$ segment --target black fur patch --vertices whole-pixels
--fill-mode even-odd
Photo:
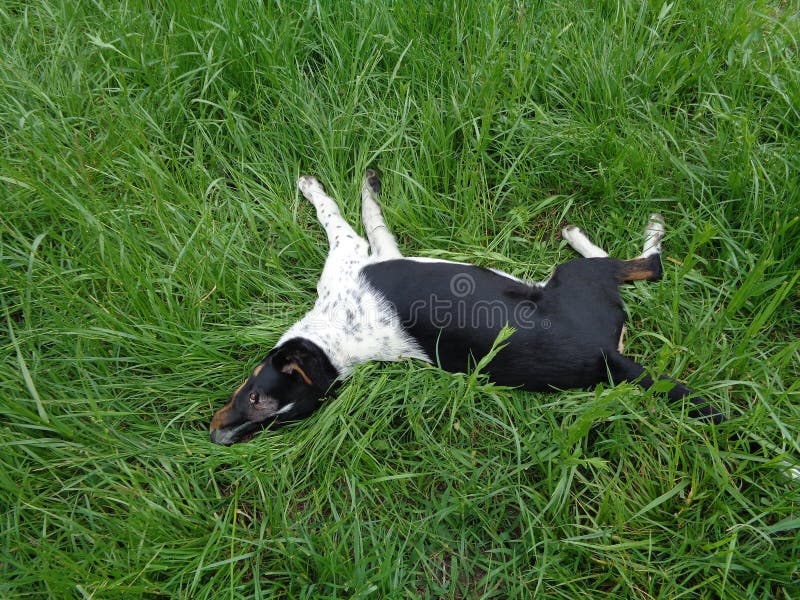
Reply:
[[[617,288],[618,261],[614,259],[577,259],[559,266],[545,287],[526,285],[477,266],[398,259],[368,265],[362,272],[370,284],[394,306],[406,331],[414,338],[433,361],[448,371],[466,372],[488,353],[505,324],[516,330],[486,370],[496,383],[532,390],[585,387],[607,380],[606,354],[615,352],[625,316]]]

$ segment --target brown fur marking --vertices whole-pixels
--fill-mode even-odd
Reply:
[[[620,280],[626,282],[640,280],[656,280],[661,278],[661,267],[660,260],[658,255],[654,255],[646,258],[640,258],[622,261],[622,265],[619,272]]]
[[[304,371],[297,363],[292,362],[284,366],[281,370],[285,373],[290,374],[294,372],[298,372],[307,385],[312,385],[312,381],[308,375]]]
[[[230,401],[213,416],[210,427],[212,431],[224,427],[225,413],[233,408],[236,396],[244,386],[247,380],[245,380],[233,393]]]
[[[234,400],[232,400],[217,412],[215,414],[212,419],[210,427],[212,431],[220,429],[224,427],[225,423],[225,414],[232,409],[234,404]]]

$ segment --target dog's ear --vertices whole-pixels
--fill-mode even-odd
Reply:
[[[288,374],[292,374],[296,373],[300,375],[300,376],[306,384],[310,385],[314,384],[311,379],[300,364],[300,360],[291,360],[285,363],[280,369],[282,373]]]
[[[326,390],[337,377],[338,373],[322,350],[310,341],[300,338],[295,338],[274,349],[270,356],[272,363],[276,370],[287,375],[294,376],[302,380],[305,384]]]
[[[303,348],[291,342],[287,342],[272,351],[271,358],[272,363],[276,370],[282,373],[289,375],[298,374],[307,384],[312,385],[311,377],[307,374],[303,364],[308,362],[308,352]]]

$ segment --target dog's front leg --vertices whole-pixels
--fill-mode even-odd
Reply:
[[[373,255],[382,260],[402,257],[395,240],[385,223],[376,197],[380,192],[381,183],[378,174],[372,170],[367,170],[362,185],[361,193],[362,197],[362,218]]]
[[[366,256],[368,249],[367,241],[360,237],[350,225],[344,220],[334,199],[327,195],[323,187],[314,176],[301,176],[298,181],[298,187],[306,199],[310,201],[316,209],[318,220],[325,230],[328,238],[331,253],[342,251],[354,256]]]
[[[342,216],[336,203],[326,192],[317,179],[311,176],[301,176],[298,181],[298,187],[303,194],[316,208],[318,219],[325,230],[329,243],[329,252],[319,281],[317,285],[318,293],[322,296],[328,291],[336,289],[343,279],[352,278],[368,256],[368,242],[358,235]]]

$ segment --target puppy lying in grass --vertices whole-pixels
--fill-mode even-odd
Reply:
[[[615,383],[633,380],[646,389],[654,383],[643,367],[622,353],[625,314],[618,288],[621,283],[639,280],[657,281],[661,276],[661,242],[665,231],[662,216],[653,214],[646,228],[643,253],[629,261],[611,258],[574,225],[562,229],[563,237],[582,257],[557,266],[548,280],[536,283],[525,282],[505,273],[468,264],[402,255],[383,218],[376,199],[381,187],[377,173],[368,170],[362,185],[362,217],[368,241],[359,236],[342,217],[336,204],[314,177],[302,176],[298,183],[301,192],[314,205],[329,242],[329,251],[317,288],[319,296],[312,310],[291,327],[216,415],[209,426],[212,442],[227,445],[242,441],[269,425],[306,418],[351,374],[354,365],[369,361],[390,361],[411,357],[434,363],[451,372],[466,372],[490,353],[498,336],[514,330],[484,369],[492,382],[537,392],[588,387],[610,379]],[[674,382],[666,396],[691,404],[690,415],[717,424],[726,419],[719,410],[681,384]]]

